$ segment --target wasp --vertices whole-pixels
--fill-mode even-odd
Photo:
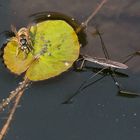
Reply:
[[[19,52],[22,51],[25,53],[25,59],[30,52],[32,53],[33,51],[33,44],[31,39],[29,29],[30,31],[30,26],[26,27],[28,28],[23,27],[21,28],[17,31],[16,26],[15,28],[12,24],[11,27],[12,32],[15,34],[15,37],[12,38],[14,41],[18,43],[17,51],[16,52],[16,56],[18,56]]]

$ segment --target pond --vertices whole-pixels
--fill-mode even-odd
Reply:
[[[108,76],[91,86],[82,91],[82,93],[75,97],[72,104],[60,104],[75,92],[84,80],[90,75],[91,71],[83,72],[76,72],[71,69],[58,76],[48,80],[34,83],[26,90],[24,95],[21,100],[20,105],[17,110],[11,125],[5,138],[7,140],[11,139],[20,140],[36,140],[40,139],[57,140],[65,139],[70,140],[103,140],[101,139],[110,140],[136,140],[140,139],[140,135],[139,131],[140,127],[140,97],[132,98],[117,96],[118,89],[116,87],[110,76]],[[102,36],[109,53],[112,60],[120,61],[127,55],[136,51],[140,50],[140,15],[139,13],[140,1],[136,0],[108,0],[108,1],[92,21],[88,24],[88,30],[92,31],[97,24],[103,34]],[[60,12],[75,18],[80,22],[86,21],[86,19],[96,7],[99,0],[33,0],[6,0],[0,0],[0,15],[1,19],[0,26],[0,32],[7,30],[10,30],[11,24],[16,26],[18,29],[22,27],[27,26],[30,21],[29,15],[43,11],[47,11]],[[128,63],[128,69],[122,71],[130,76],[127,78],[118,78],[119,81],[124,88],[128,90],[140,93],[140,64],[139,66],[140,57],[136,57]],[[22,82],[22,76],[16,76],[7,70],[1,60],[0,67],[0,100],[7,97],[10,91],[14,89],[21,80]],[[87,31],[87,40],[88,42],[86,46],[82,48],[82,53],[98,57],[104,57],[101,47],[100,41],[98,37],[94,37],[89,33]],[[1,127],[7,115],[8,110],[5,112],[1,113],[0,123]],[[0,37],[1,45],[5,38]]]

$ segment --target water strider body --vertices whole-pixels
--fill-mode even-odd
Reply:
[[[87,61],[95,63],[101,65],[105,67],[108,67],[120,69],[126,69],[129,67],[127,65],[119,62],[104,58],[94,57],[93,57],[86,55],[82,55],[83,62],[81,63],[84,63],[84,61]]]

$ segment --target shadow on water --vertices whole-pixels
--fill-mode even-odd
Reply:
[[[132,140],[138,140],[140,137],[139,129],[140,129],[139,121],[140,115],[140,98],[124,98],[117,96],[117,90],[112,81],[107,77],[96,84],[87,88],[75,99],[73,104],[69,105],[60,105],[64,100],[73,93],[88,76],[91,72],[80,72],[82,73],[75,72],[71,69],[70,71],[66,72],[59,76],[51,79],[33,84],[26,92],[21,102],[21,107],[18,108],[11,126],[5,139],[29,140],[32,139],[36,140],[41,139],[58,140],[56,139],[79,140],[89,140],[94,139],[99,140],[103,139],[114,140],[123,139]],[[119,61],[129,54],[136,51],[140,50],[140,16],[139,12],[140,2],[136,0],[120,1],[113,0],[108,2],[96,16],[89,25],[88,30],[94,31],[94,25],[98,24],[103,35],[104,40],[111,57],[114,60]],[[10,25],[13,24],[19,28],[27,25],[30,21],[29,15],[39,12],[46,11],[60,12],[75,18],[78,22],[83,22],[86,18],[96,6],[98,0],[58,0],[27,0],[22,1],[20,0],[0,0],[0,15],[1,19],[0,26],[0,32],[10,29]],[[127,78],[119,78],[119,80],[125,88],[138,92],[140,91],[139,82],[140,84],[140,58],[136,57],[128,64],[129,69],[123,72],[130,76]],[[6,98],[10,90],[15,88],[17,84],[23,78],[10,74],[1,63],[0,66],[0,99]],[[81,50],[86,54],[93,56],[98,56],[103,57],[103,55],[98,37],[94,37],[87,33],[87,38],[88,44]],[[3,42],[4,38],[0,38],[0,41]]]

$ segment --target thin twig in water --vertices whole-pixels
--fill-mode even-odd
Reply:
[[[76,31],[76,33],[79,33],[82,29],[86,28],[88,24],[91,20],[91,18],[92,20],[95,16],[103,6],[107,1],[108,0],[102,0],[102,1],[93,12],[86,20],[87,21],[82,22],[81,26],[78,27]]]
[[[10,124],[15,113],[17,107],[22,96],[24,92],[24,90],[23,90],[21,91],[20,91],[16,97],[15,102],[12,109],[11,110],[8,118],[0,132],[0,140],[2,140],[6,134]]]
[[[89,22],[98,12],[107,1],[108,0],[102,0],[102,1],[97,7],[94,12],[90,15],[84,23],[83,22],[84,26],[88,27],[87,26],[87,25]]]
[[[0,105],[0,112],[3,111],[6,106],[8,106],[9,103],[13,100],[14,100],[14,99],[16,96],[20,91],[24,91],[27,86],[29,85],[30,81],[31,80],[26,79],[22,82],[20,82],[18,87],[13,91],[11,91],[9,97],[5,99],[3,99],[2,103]]]

